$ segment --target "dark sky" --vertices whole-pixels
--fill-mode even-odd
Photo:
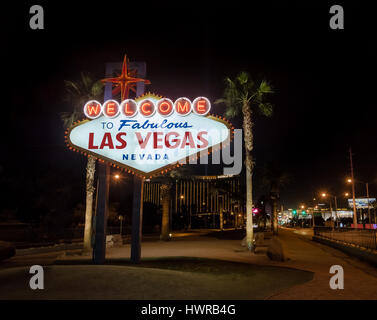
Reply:
[[[144,2],[138,6],[105,2],[95,5],[90,2],[80,5],[76,2],[41,2],[45,11],[45,30],[29,30],[29,10],[32,3],[18,4],[8,10],[4,18],[5,44],[3,48],[3,76],[7,83],[5,94],[11,101],[1,109],[8,119],[2,127],[3,155],[1,159],[2,170],[16,170],[21,167],[30,173],[37,174],[47,168],[72,167],[72,172],[84,169],[84,163],[80,156],[66,151],[58,112],[71,110],[63,101],[63,80],[77,79],[81,71],[87,71],[101,79],[104,75],[105,62],[120,62],[125,53],[134,61],[146,61],[147,74],[152,83],[149,90],[175,99],[180,96],[192,98],[202,95],[213,101],[221,96],[224,76],[234,77],[241,69],[250,72],[256,79],[265,78],[272,83],[275,93],[271,99],[275,107],[274,117],[267,119],[260,116],[255,117],[255,155],[257,167],[274,160],[291,176],[291,182],[282,192],[283,204],[288,208],[309,200],[322,189],[339,194],[348,191],[343,179],[349,174],[348,150],[351,145],[354,153],[355,173],[358,179],[371,182],[377,179],[376,116],[375,80],[376,68],[376,32],[372,10],[368,10],[362,5],[345,6],[345,30],[333,30],[329,29],[329,5],[299,5],[294,2],[287,4],[243,5],[234,1],[231,5],[211,5],[173,6]],[[357,195],[363,195],[363,185],[357,185]],[[376,185],[370,185],[371,195],[376,195]],[[216,112],[221,113],[222,106],[215,106]],[[236,119],[234,123],[239,127],[241,122]]]

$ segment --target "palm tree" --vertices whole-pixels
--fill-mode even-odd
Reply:
[[[263,178],[262,183],[267,186],[268,186],[270,195],[270,199],[272,200],[272,219],[271,223],[273,230],[273,234],[276,235],[278,230],[277,207],[278,203],[280,199],[280,191],[288,182],[289,184],[290,176],[285,172],[284,172],[277,162],[273,161],[274,162],[269,162],[264,166],[263,171]]]
[[[103,85],[101,81],[95,81],[89,74],[81,73],[81,78],[78,82],[69,81],[65,81],[66,95],[66,100],[73,106],[73,110],[69,112],[61,112],[61,118],[66,128],[72,127],[73,123],[82,117],[82,109],[86,102],[90,100],[100,100],[103,96]],[[88,159],[86,171],[86,203],[85,218],[84,241],[83,248],[84,252],[89,252],[91,249],[92,221],[93,209],[93,201],[95,188],[94,185],[94,181],[96,158],[88,154]]]
[[[273,108],[271,104],[264,101],[267,94],[273,93],[271,86],[267,82],[263,80],[257,83],[253,81],[248,73],[243,71],[238,74],[234,80],[227,77],[225,80],[225,89],[222,98],[217,100],[215,103],[224,103],[226,107],[225,116],[231,118],[241,114],[243,115],[243,127],[246,158],[245,162],[246,168],[246,183],[247,187],[246,194],[247,221],[246,228],[246,241],[248,250],[253,251],[253,232],[252,209],[252,176],[254,164],[252,157],[253,143],[253,112],[258,111],[267,116],[271,116]]]
[[[166,183],[162,185],[161,184],[160,190],[162,201],[162,215],[161,228],[161,232],[160,239],[166,241],[170,240],[169,234],[170,220],[169,210],[171,201],[171,185],[170,183]]]
[[[170,240],[170,235],[169,237],[170,229],[170,216],[169,212],[171,203],[173,186],[177,183],[177,180],[183,179],[189,179],[193,174],[189,167],[181,167],[181,168],[170,171],[167,175],[158,177],[153,179],[153,181],[160,184],[160,190],[162,207],[162,211],[161,232],[160,239],[166,241]]]

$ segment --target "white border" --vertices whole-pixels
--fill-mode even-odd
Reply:
[[[164,117],[168,117],[174,113],[175,111],[175,105],[172,100],[171,100],[168,98],[161,98],[161,99],[157,101],[156,105],[156,109],[159,115],[163,116]],[[166,101],[170,103],[171,103],[172,107],[172,109],[170,113],[168,114],[164,114],[160,113],[158,107],[160,102],[163,102]]]
[[[208,98],[201,96],[203,97],[197,97],[192,103],[192,111],[196,114],[202,116],[204,116],[208,114],[211,108],[211,104]],[[198,113],[195,108],[195,105],[198,100],[205,100],[207,103],[209,107],[207,111],[204,113]]]
[[[148,118],[153,116],[156,112],[156,106],[152,99],[148,98],[146,98],[142,100],[138,103],[138,110],[141,115],[141,116],[146,117]],[[141,111],[141,105],[146,101],[148,101],[153,104],[154,108],[153,112],[149,115],[144,115]]]
[[[189,115],[192,111],[192,104],[190,100],[188,98],[184,97],[181,97],[177,99],[176,100],[174,103],[174,110],[176,114],[181,116],[185,116]],[[178,101],[180,100],[183,99],[189,102],[190,106],[190,108],[189,112],[185,114],[180,114],[182,113],[177,112],[176,107]]]
[[[139,111],[138,104],[135,100],[131,99],[126,99],[125,101],[124,99],[120,105],[120,113],[124,116],[128,118],[132,118],[136,116]],[[128,103],[131,102],[135,104],[136,108],[136,110],[134,114],[130,116],[130,115],[125,114],[123,111],[124,108],[123,107],[125,103]]]
[[[118,116],[120,111],[120,107],[119,103],[115,100],[111,99],[107,100],[103,103],[102,109],[102,113],[103,111],[104,116],[110,119],[114,118]],[[105,105],[110,102],[114,102],[117,105],[118,109],[118,110],[115,115],[111,116],[108,116],[105,112]]]
[[[99,117],[100,117],[103,112],[103,108],[101,103],[96,100],[89,100],[84,106],[83,110],[86,117],[90,119],[95,119]],[[88,104],[94,103],[92,102],[99,104],[100,106],[100,110],[99,114],[93,117],[88,114],[86,109]]]

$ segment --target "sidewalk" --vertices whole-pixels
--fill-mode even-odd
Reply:
[[[271,296],[270,299],[373,299],[377,299],[377,269],[367,264],[345,254],[340,251],[324,245],[311,241],[311,233],[304,235],[297,231],[285,229],[279,229],[279,237],[283,242],[288,251],[289,261],[282,263],[269,263],[275,265],[280,265],[314,272],[314,276],[313,280],[301,285],[293,287],[281,293]],[[329,281],[331,277],[329,270],[332,265],[339,265],[343,267],[344,273],[344,290],[332,290],[329,286]]]
[[[311,240],[311,229],[294,230],[290,229],[279,229],[279,238],[287,250],[289,260],[284,262],[271,261],[265,254],[256,254],[248,252],[241,244],[241,240],[226,240],[200,233],[184,237],[177,237],[170,241],[147,241],[142,243],[142,258],[177,257],[198,257],[247,263],[251,264],[250,269],[256,268],[260,270],[267,270],[266,266],[274,266],[309,271],[314,273],[313,279],[301,284],[276,290],[265,296],[255,296],[252,290],[253,286],[248,286],[250,292],[243,296],[248,298],[281,299],[315,299],[377,299],[377,269],[355,258],[348,256],[340,251]],[[73,266],[54,266],[55,262],[50,262],[52,270],[65,270],[73,272],[77,267],[83,271],[81,276],[85,276],[84,268],[96,269],[105,271],[111,269],[109,264],[116,264],[121,265],[129,260],[130,254],[130,244],[123,245],[125,246],[107,249],[107,266],[95,268],[91,266],[80,266],[80,264],[91,263],[91,257],[79,255],[79,250],[69,251],[58,258],[56,264],[69,264]],[[332,265],[339,265],[343,267],[345,278],[345,290],[332,290],[329,286],[329,281],[331,277],[329,270]],[[157,287],[158,279],[162,273],[153,268],[144,273],[143,268],[136,268],[137,277],[141,282],[137,286],[147,286],[149,274],[153,278]],[[203,276],[197,272],[195,278],[187,278],[188,283],[197,283],[200,289],[204,284],[204,278],[208,279],[208,283],[215,288],[218,282],[216,276],[212,279],[210,275]],[[8,268],[12,265],[25,265],[25,259],[35,260],[31,254],[27,256],[17,256],[7,260]],[[189,277],[181,272],[164,269],[167,277],[172,276],[176,281],[181,277]],[[272,278],[278,288],[284,280],[284,272],[279,272]],[[38,260],[51,259],[46,253],[39,255]],[[132,272],[135,268],[123,266],[125,272]],[[264,278],[266,282],[261,283],[263,289],[271,278]],[[219,288],[226,288],[227,284],[223,282]],[[262,276],[261,272],[256,271],[255,275]],[[220,297],[215,295],[217,290],[213,290],[213,297]],[[120,268],[115,268],[119,274],[121,276]],[[93,279],[100,276],[92,274]],[[122,274],[125,282],[127,277]],[[197,290],[199,297],[201,291]],[[166,297],[168,293],[164,293]]]

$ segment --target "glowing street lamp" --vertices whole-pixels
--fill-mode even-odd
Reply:
[[[368,209],[368,215],[369,223],[371,223],[370,211],[369,200],[369,183],[358,180],[356,180],[356,182],[365,184],[366,186],[367,201]],[[354,213],[356,212],[355,195],[355,191],[354,184],[355,180],[350,179],[346,179],[348,183],[352,183],[353,198],[354,212]],[[362,213],[363,227],[365,228],[364,218]],[[357,229],[357,225],[356,223],[356,227]],[[355,217],[354,220],[355,222]],[[357,222],[357,217],[356,220]]]
[[[332,195],[324,192],[320,195],[324,198],[328,197],[326,196],[330,196],[334,197],[335,211],[335,218],[338,225],[337,210],[337,197],[333,195]],[[331,198],[329,198],[330,210],[331,214],[331,218],[332,218],[332,214],[333,210],[332,207],[332,203]],[[335,222],[333,225],[333,230],[334,228]]]
[[[115,174],[117,175],[114,175],[114,178],[118,180],[120,179],[120,175],[119,174]]]

